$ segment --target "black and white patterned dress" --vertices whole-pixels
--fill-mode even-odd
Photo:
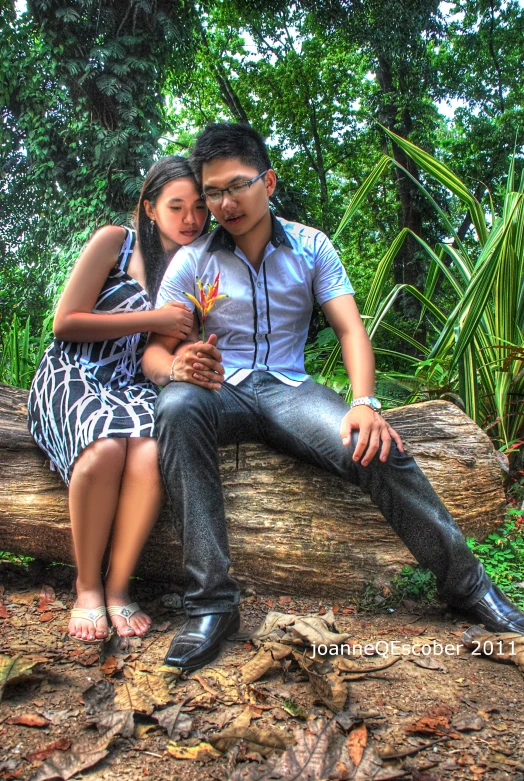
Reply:
[[[75,460],[90,443],[100,438],[152,437],[154,428],[154,404],[159,390],[143,375],[141,365],[147,334],[138,334],[89,343],[61,342],[56,338],[45,353],[33,381],[29,398],[29,430],[37,443],[50,459],[52,469],[57,469],[65,482],[69,483]],[[136,239],[136,233],[126,227],[126,236],[116,264],[110,272],[101,290],[93,311],[106,314],[148,310],[152,308],[148,295],[139,283],[126,273]]]

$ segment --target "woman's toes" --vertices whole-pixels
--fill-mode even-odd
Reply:
[[[112,619],[113,624],[118,634],[123,637],[133,635],[133,629],[129,626],[124,618],[120,616],[113,616]]]

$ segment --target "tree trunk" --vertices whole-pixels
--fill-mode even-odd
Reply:
[[[317,595],[326,598],[345,598],[359,591],[368,581],[385,581],[414,559],[361,490],[313,467],[272,451],[257,443],[222,448],[220,456],[234,574],[240,581],[283,594]],[[501,463],[489,439],[459,408],[448,402],[435,401],[403,407],[385,414],[466,534],[481,538],[498,527],[503,520],[504,510]],[[27,392],[0,384],[0,549],[49,561],[73,562],[66,489],[57,474],[50,471],[45,458],[30,438],[26,425]],[[164,511],[141,557],[137,575],[177,587],[182,585],[180,549],[168,511]]]

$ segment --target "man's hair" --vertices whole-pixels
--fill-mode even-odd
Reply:
[[[201,185],[203,164],[219,158],[226,159],[238,158],[242,163],[252,166],[260,173],[272,167],[265,142],[262,136],[250,126],[244,124],[224,123],[217,123],[208,126],[198,137],[190,158],[191,166],[199,184]]]

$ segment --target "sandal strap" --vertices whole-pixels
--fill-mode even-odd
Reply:
[[[92,621],[96,631],[96,626],[99,619],[107,616],[105,606],[101,606],[97,608],[89,610],[90,609],[76,608],[76,607],[71,610],[71,617],[86,620]]]
[[[128,625],[130,625],[130,619],[135,613],[140,611],[141,609],[137,603],[131,603],[125,606],[107,606],[107,611],[111,617],[116,616],[124,617]]]

